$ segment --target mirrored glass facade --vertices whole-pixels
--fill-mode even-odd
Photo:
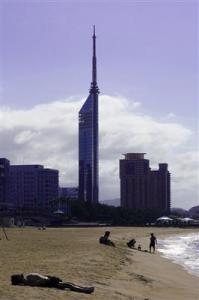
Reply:
[[[79,112],[79,200],[94,203],[98,203],[98,98],[99,90],[97,85],[96,76],[96,66],[95,43],[95,33],[94,31],[93,40],[93,55],[92,76],[92,80],[91,84],[90,93],[87,99]]]
[[[79,199],[90,202],[98,202],[98,95],[90,94],[87,99],[79,113]]]

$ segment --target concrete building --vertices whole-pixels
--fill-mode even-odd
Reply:
[[[149,163],[149,160],[144,158],[144,153],[128,153],[124,154],[125,158],[120,160],[120,180],[121,202],[121,206],[132,209],[155,209],[165,211],[170,211],[170,175],[167,164],[159,164],[159,170],[151,170]]]
[[[94,27],[93,38],[93,46],[92,69],[92,79],[89,96],[83,105],[79,112],[79,201],[86,201],[92,203],[97,203],[98,201],[99,186],[98,181],[98,97],[99,91],[97,83],[97,71],[96,48],[96,42],[95,29]]]
[[[4,194],[0,192],[0,203],[5,203],[4,207],[9,208],[11,207],[16,208],[36,208],[49,209],[50,201],[58,197],[58,171],[56,170],[45,168],[41,165],[10,165],[9,161],[4,159],[6,162],[6,168],[4,168],[6,175],[4,181],[1,178],[0,183],[0,191],[5,190]]]

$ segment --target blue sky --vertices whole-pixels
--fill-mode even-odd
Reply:
[[[178,148],[173,147],[173,155],[193,153],[192,159],[198,149],[198,109],[197,104],[198,56],[197,32],[198,12],[197,1],[67,1],[33,1],[1,0],[0,5],[1,21],[0,42],[0,107],[5,117],[5,110],[17,114],[20,110],[28,114],[41,104],[49,106],[56,102],[75,104],[71,110],[75,117],[78,113],[77,108],[79,103],[87,96],[91,79],[91,45],[92,24],[96,25],[97,36],[98,82],[101,92],[111,103],[113,98],[123,101],[133,108],[132,113],[132,120],[135,116],[141,116],[142,120],[151,119],[160,125],[165,124],[171,125],[175,124],[191,132],[186,141],[178,143]],[[135,147],[135,141],[125,149],[129,152],[139,150],[147,153],[157,165],[159,159],[174,163],[171,158],[172,154],[165,150],[165,156],[159,157],[160,149],[152,149],[148,143]],[[14,135],[12,131],[13,140],[11,144],[6,141],[5,149],[0,156],[10,153],[10,159],[15,163],[18,158]],[[102,198],[118,197],[118,190],[112,181],[108,190],[102,185]],[[198,203],[197,183],[185,197],[191,194],[192,204]],[[24,157],[30,160],[40,160],[40,155],[33,157],[24,145]],[[70,123],[61,138],[67,140],[70,133]],[[180,206],[180,196],[174,193],[174,202]],[[74,165],[77,158],[76,142],[73,142],[74,150]],[[61,180],[65,185],[69,177],[66,171]],[[26,122],[21,126],[25,128],[26,136],[30,126]],[[57,123],[52,130],[53,132],[61,122],[57,115]],[[77,184],[75,172],[71,184]],[[117,162],[121,154],[118,150],[115,158]],[[102,138],[101,149],[106,148]],[[53,166],[59,165],[55,158]],[[140,108],[135,111],[136,102]],[[75,140],[77,133],[77,127],[74,132]],[[127,131],[131,132],[131,122]],[[15,128],[19,127],[16,119]],[[158,143],[164,142],[160,137]],[[35,131],[36,123],[31,130]],[[194,166],[197,170],[197,159]],[[107,160],[103,151],[103,159]],[[120,115],[119,109],[115,112]],[[111,147],[108,152],[114,151]],[[128,108],[125,113],[130,113]]]

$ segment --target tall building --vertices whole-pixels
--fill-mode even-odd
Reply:
[[[10,171],[9,173],[10,167],[10,161],[5,158],[0,158],[0,206],[1,208],[6,207],[10,205],[10,183],[9,185],[10,179]]]
[[[96,41],[95,28],[94,26],[93,37],[93,46],[92,69],[92,80],[89,95],[79,112],[79,196],[79,200],[88,202],[93,203],[97,203],[98,201],[99,186],[98,181],[98,97],[99,91],[97,83],[97,71],[96,48]]]
[[[10,167],[12,192],[13,198],[13,202],[15,202],[16,207],[36,208],[48,209],[50,205],[50,201],[58,197],[58,171],[56,170],[44,168],[43,166],[39,165],[14,165]]]
[[[49,209],[51,200],[52,200],[58,197],[58,171],[56,170],[45,168],[40,165],[11,165],[7,159],[0,159],[0,207],[3,208],[38,208]]]
[[[134,209],[155,209],[167,212],[171,211],[170,210],[170,175],[167,164],[159,164],[159,170],[151,170],[148,160],[144,158],[144,153],[126,153],[124,159],[120,160],[120,180],[121,202],[121,206],[124,207]]]
[[[168,165],[165,163],[161,163],[158,170],[152,170],[150,174],[150,207],[153,208],[157,208],[164,211],[170,211],[171,202],[170,197],[170,174],[168,170]]]

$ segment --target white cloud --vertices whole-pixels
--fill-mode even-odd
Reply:
[[[166,119],[172,119],[176,118],[176,114],[172,112],[171,112],[166,115]]]
[[[198,186],[197,179],[197,173],[198,169],[196,151],[191,147],[190,142],[192,140],[194,133],[180,124],[171,120],[161,122],[147,115],[141,114],[141,103],[119,97],[115,97],[103,95],[100,98],[100,188],[101,198],[106,199],[119,197],[119,163],[122,153],[131,152],[148,152],[147,158],[151,160],[151,165],[157,167],[158,162],[168,162],[170,170],[172,174],[172,205],[188,208],[193,205],[197,205],[197,190]],[[63,101],[57,101],[47,104],[37,105],[31,109],[27,110],[14,110],[7,107],[0,107],[0,139],[1,143],[0,152],[0,157],[6,157],[10,160],[12,164],[19,163],[24,163],[28,164],[35,163],[42,164],[48,167],[56,168],[60,170],[60,184],[67,186],[77,185],[78,175],[78,112],[84,100],[74,101],[74,97]]]

